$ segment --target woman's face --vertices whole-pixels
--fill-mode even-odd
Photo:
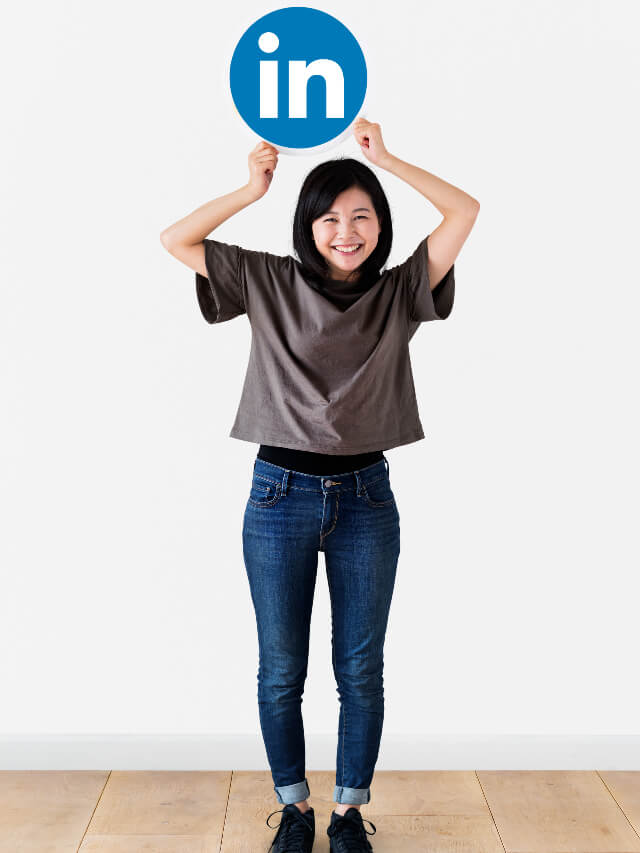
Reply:
[[[370,195],[358,187],[352,187],[337,196],[330,209],[312,223],[312,232],[317,250],[327,260],[330,277],[339,280],[357,280],[359,273],[358,268],[375,249],[381,229]],[[350,249],[355,245],[359,247],[353,251],[341,251],[337,247]]]

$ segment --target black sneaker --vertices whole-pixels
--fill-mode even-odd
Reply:
[[[367,820],[373,828],[373,832],[369,832],[365,829],[362,816],[358,808],[349,808],[344,815],[339,815],[334,811],[332,812],[330,826],[326,829],[330,839],[330,851],[337,853],[372,853],[373,849],[366,836],[375,834],[376,828],[372,822]]]
[[[267,853],[311,853],[315,835],[315,816],[312,806],[304,814],[294,803],[285,805],[284,809],[278,811],[282,812],[281,820],[278,826],[278,830]],[[266,820],[267,825],[273,828],[269,823],[270,817],[277,812],[273,811]]]

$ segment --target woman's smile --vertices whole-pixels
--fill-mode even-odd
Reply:
[[[361,249],[363,244],[361,243],[359,244],[353,244],[350,246],[334,246],[333,248],[341,254],[355,254]]]

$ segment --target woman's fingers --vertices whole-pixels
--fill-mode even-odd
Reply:
[[[276,149],[271,145],[265,141],[262,141],[258,143],[254,149],[254,151],[258,151],[262,149],[269,149],[276,153],[277,154],[278,153]]]
[[[250,155],[250,159],[255,163],[260,164],[270,162],[277,162],[278,154],[277,150],[267,144],[268,143],[260,142],[253,150]]]

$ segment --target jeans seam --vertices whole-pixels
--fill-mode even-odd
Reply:
[[[345,750],[346,728],[346,704],[343,699],[342,704],[343,719],[342,752],[342,778],[341,785],[344,786],[345,769]]]

